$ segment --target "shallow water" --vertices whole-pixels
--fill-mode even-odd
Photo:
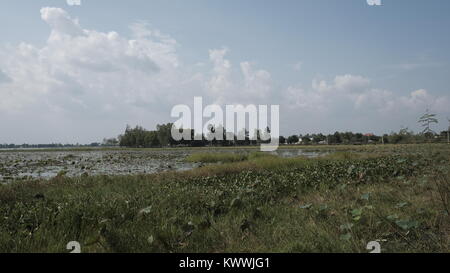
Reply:
[[[49,179],[54,177],[61,173],[70,177],[76,177],[84,174],[93,175],[112,175],[143,174],[154,173],[171,170],[189,170],[197,167],[201,164],[185,162],[185,158],[190,154],[199,152],[199,150],[191,149],[155,150],[150,150],[104,150],[82,151],[63,151],[59,150],[51,151],[38,151],[34,150],[26,151],[6,151],[0,152],[0,182],[6,182],[19,179],[36,178]],[[321,152],[307,151],[299,149],[281,149],[272,153],[284,157],[295,157],[299,156],[314,157],[320,156],[326,153]],[[227,149],[218,151],[222,152],[243,153],[247,153],[255,150],[249,149]]]

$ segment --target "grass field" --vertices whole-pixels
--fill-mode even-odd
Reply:
[[[423,145],[321,146],[306,148],[312,150],[328,149],[336,152],[320,158],[283,158],[254,152],[245,156],[223,153],[211,153],[210,149],[200,149],[185,160],[206,163],[222,162],[183,172],[174,171],[148,175],[57,177],[49,181],[39,180],[22,181],[0,186],[0,252],[67,252],[66,244],[71,241],[79,241],[83,252],[298,252],[368,252],[366,246],[369,241],[379,241],[383,252],[450,252],[450,145],[440,144]]]

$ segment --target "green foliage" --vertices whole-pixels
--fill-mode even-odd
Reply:
[[[287,140],[287,143],[290,144],[295,144],[299,142],[299,137],[296,135],[291,135],[293,136],[289,136]]]
[[[237,162],[246,160],[248,158],[247,154],[224,153],[223,153],[196,153],[189,155],[186,159],[187,162],[210,163],[216,163],[220,162],[224,163],[229,162]]]
[[[132,130],[128,125],[124,134],[119,137],[119,145],[125,147],[132,147],[136,148],[143,147],[159,147],[161,144],[159,137],[158,132],[152,131],[148,131],[138,126],[133,129]]]
[[[221,162],[222,163],[237,162],[249,160],[253,160],[252,161],[264,158],[272,158],[276,160],[278,156],[267,153],[261,152],[239,153],[229,153],[225,152],[217,153],[209,152],[207,153],[195,153],[190,155],[185,159],[187,162],[206,163],[217,163]]]
[[[166,146],[174,144],[174,141],[171,136],[171,132],[173,124],[172,123],[168,123],[168,124],[159,125],[158,123],[157,128],[157,129],[156,133],[159,144],[161,144],[161,146]]]

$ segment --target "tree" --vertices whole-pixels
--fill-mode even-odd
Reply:
[[[322,141],[326,140],[326,136],[325,136],[321,133],[319,134],[314,134],[312,135],[313,143],[318,143]]]
[[[340,133],[339,132],[335,132],[334,135],[334,143],[340,144],[341,142],[342,144],[342,138]]]
[[[311,140],[311,136],[310,138],[309,134],[306,136],[302,137],[302,143],[305,144],[310,144]]]
[[[391,134],[386,138],[383,140],[387,143],[397,144],[400,143],[410,143],[413,141],[414,133],[407,128],[409,127],[404,127],[403,129],[402,127],[398,133],[391,132]]]
[[[150,147],[159,147],[160,145],[159,138],[158,140],[158,135],[156,131],[147,131],[145,134],[145,147],[149,148]]]
[[[291,135],[293,136],[289,136],[287,140],[288,144],[295,144],[299,142],[299,137],[296,135]]]
[[[353,138],[354,138],[354,134],[351,132],[340,133],[342,143],[347,144],[351,143]]]
[[[116,138],[105,138],[103,141],[102,145],[107,146],[116,146],[120,143],[119,142]]]
[[[131,135],[131,127],[128,125],[127,124],[124,134],[119,136],[118,138],[119,140],[119,145],[123,147],[131,147],[133,143],[132,144]]]
[[[427,136],[431,136],[435,134],[435,133],[430,127],[431,124],[434,123],[438,124],[438,120],[435,118],[436,114],[431,114],[429,111],[429,109],[427,109],[425,114],[419,118],[418,124],[419,123],[421,123],[421,126],[425,128],[424,129],[421,133]]]
[[[157,125],[157,129],[159,142],[162,146],[174,145],[174,141],[172,137],[171,136],[171,132],[173,124],[174,123],[166,123],[168,124]]]

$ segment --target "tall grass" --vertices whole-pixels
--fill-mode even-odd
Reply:
[[[254,152],[247,153],[243,152],[243,153],[222,152],[216,153],[212,152],[202,153],[195,153],[190,155],[185,159],[187,162],[206,163],[217,163],[221,162],[222,163],[239,162],[247,160],[253,160],[261,158],[279,158],[275,155],[261,152],[257,152],[253,151]]]
[[[196,153],[189,155],[186,159],[187,162],[191,162],[212,163],[216,163],[221,162],[225,163],[230,162],[236,162],[243,161],[247,159],[247,155],[245,154],[229,153]]]

